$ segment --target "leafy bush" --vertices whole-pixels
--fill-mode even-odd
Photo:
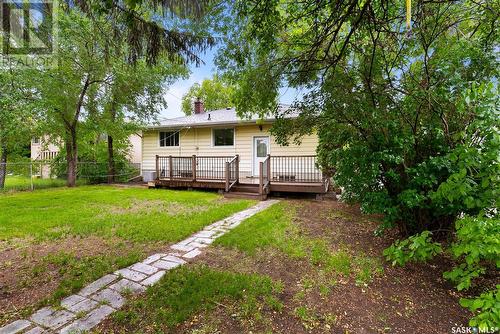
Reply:
[[[491,264],[500,269],[500,219],[494,218],[465,217],[456,222],[456,231],[457,241],[451,245],[451,250],[454,256],[463,263],[449,271],[444,273],[444,277],[456,283],[459,291],[470,287],[473,279],[486,272],[486,265]]]
[[[412,261],[417,262],[423,262],[428,260],[437,254],[441,253],[442,249],[440,244],[432,241],[431,232],[425,231],[421,233],[410,237],[406,239],[397,241],[388,248],[384,250],[383,254],[388,261],[392,261],[392,265],[400,265],[402,266]]]
[[[467,299],[463,298],[460,300],[460,304],[476,314],[470,321],[469,325],[477,327],[481,330],[485,331],[493,328],[497,328],[497,331],[500,323],[500,285],[496,285],[496,290],[483,293],[478,297],[473,299]]]

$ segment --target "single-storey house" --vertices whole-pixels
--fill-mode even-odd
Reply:
[[[202,101],[196,101],[193,115],[165,120],[159,124],[151,126],[143,131],[142,150],[142,174],[145,180],[157,187],[221,188],[227,193],[239,193],[243,195],[254,193],[264,198],[270,191],[317,192],[324,192],[328,185],[316,161],[316,148],[319,140],[316,135],[305,136],[300,145],[291,144],[287,146],[280,146],[269,132],[275,117],[260,118],[256,116],[249,119],[241,119],[233,108],[229,108],[204,112]]]

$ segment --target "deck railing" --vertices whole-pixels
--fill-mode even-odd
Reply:
[[[156,170],[157,178],[161,179],[182,180],[189,180],[194,181],[198,180],[217,181],[222,181],[226,180],[226,163],[231,161],[231,166],[237,170],[231,174],[235,175],[239,174],[239,160],[235,163],[235,156],[221,156],[217,157],[207,156],[198,156],[194,155],[189,157],[163,156],[156,155]],[[231,176],[231,180],[233,180],[235,176]]]
[[[303,183],[318,183],[323,182],[323,175],[317,164],[317,157],[313,155],[305,155],[303,156],[271,156],[270,158],[271,182],[294,183],[292,182]]]
[[[225,166],[226,162],[229,162],[235,158],[235,156],[196,156],[196,169],[197,179],[204,180],[225,180]]]
[[[156,166],[157,178],[162,179],[200,181],[219,181],[224,182],[226,191],[239,182],[239,164],[240,160],[238,156],[198,156],[194,155],[189,157],[161,156],[156,156]],[[264,161],[259,163],[259,192],[262,194],[268,193],[272,183],[321,183],[325,184],[325,179],[322,172],[318,167],[316,156],[312,155],[296,156],[274,156],[268,155]]]
[[[269,153],[264,161],[259,163],[259,194],[261,195],[269,193],[271,176],[270,171],[271,155],[270,157]]]
[[[239,155],[237,155],[230,161],[225,163],[225,191],[228,192],[233,186],[239,182]]]

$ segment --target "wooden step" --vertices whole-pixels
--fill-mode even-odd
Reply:
[[[257,185],[247,185],[239,184],[234,186],[229,190],[232,192],[236,192],[255,193],[259,194],[259,186]]]
[[[225,198],[241,198],[248,199],[261,200],[265,200],[267,199],[267,195],[261,195],[257,193],[251,192],[235,192],[231,191],[229,192],[225,192],[224,195]]]

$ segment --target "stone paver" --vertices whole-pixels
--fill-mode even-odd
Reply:
[[[141,282],[142,285],[146,286],[150,286],[156,284],[165,274],[167,272],[162,270],[153,275]]]
[[[74,313],[85,312],[87,312],[95,308],[98,304],[97,302],[82,296],[77,295],[73,295],[66,298],[61,302],[61,306]]]
[[[129,291],[133,293],[138,293],[146,291],[145,287],[140,284],[126,279],[123,279],[115,283],[109,287],[109,288],[114,290],[120,293],[125,293],[123,292]]]
[[[118,278],[118,276],[110,274],[108,274],[90,284],[84,288],[79,292],[79,295],[84,296],[88,296],[96,292],[100,289],[112,282]]]
[[[169,255],[164,257],[161,259],[167,261],[181,264],[185,264],[187,262],[174,255]]]
[[[99,292],[92,296],[92,298],[96,301],[106,304],[114,308],[118,308],[122,307],[125,301],[125,299],[117,292],[113,290],[107,288]]]
[[[187,252],[188,252],[196,248],[195,246],[190,246],[182,244],[175,244],[170,247],[170,248],[176,250]]]
[[[115,275],[118,275],[130,280],[138,282],[147,278],[147,275],[127,268],[123,268],[125,269],[121,269],[115,272]]]
[[[150,264],[158,260],[163,257],[168,255],[169,254],[157,253],[159,254],[154,254],[145,259],[142,263],[149,264]]]
[[[150,265],[139,262],[131,266],[130,265],[130,269],[143,273],[147,275],[151,275],[157,272],[158,270],[159,269]]]
[[[63,328],[60,332],[62,334],[66,334],[83,333],[91,329],[101,322],[105,318],[109,315],[114,312],[114,309],[106,305],[104,305],[91,312],[83,318],[79,319],[71,324]]]
[[[67,323],[75,318],[75,314],[68,311],[62,310],[56,310],[50,307],[46,307],[39,310],[31,316],[31,320],[35,323],[44,327],[52,329],[56,329]]]
[[[178,262],[174,262],[162,260],[158,260],[158,261],[152,264],[154,266],[160,269],[169,270],[174,268],[180,265],[180,263]]]
[[[185,258],[191,259],[201,254],[201,251],[199,249],[195,249],[183,255],[184,259]]]
[[[1,328],[0,329],[0,334],[11,334],[18,333],[32,325],[32,323],[26,320],[17,320]]]
[[[215,222],[189,237],[171,246],[172,252],[154,254],[142,261],[117,271],[113,274],[108,274],[84,287],[81,291],[62,300],[61,305],[62,309],[55,309],[48,307],[40,309],[31,316],[31,321],[25,320],[18,320],[0,328],[0,334],[12,334],[19,333],[30,334],[53,333],[54,329],[64,334],[71,333],[81,333],[89,331],[109,315],[124,305],[126,299],[120,294],[129,291],[135,293],[140,293],[145,291],[147,287],[157,283],[167,271],[187,263],[185,259],[190,260],[201,254],[204,248],[213,243],[215,239],[237,226],[245,219],[269,207],[278,201],[269,200],[237,213],[227,219]],[[81,316],[83,312],[83,317],[77,319],[76,314]]]
[[[38,326],[36,327],[31,329],[23,333],[26,334],[40,334],[49,333],[42,328],[43,327],[38,327]]]

